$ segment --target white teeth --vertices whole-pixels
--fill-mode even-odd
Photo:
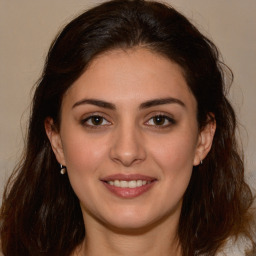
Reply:
[[[140,187],[147,184],[151,183],[150,181],[140,180],[133,180],[129,181],[121,180],[115,180],[113,181],[109,181],[107,182],[108,184],[116,187],[129,188],[133,188]]]
[[[138,187],[142,186],[143,183],[142,180],[138,180],[137,183],[137,184]]]
[[[115,180],[114,182],[114,186],[119,187],[120,187],[120,183],[119,180]]]
[[[128,187],[128,182],[126,181],[120,181],[120,187],[124,188]]]
[[[128,184],[129,188],[133,188],[137,187],[137,183],[134,179],[134,181],[129,181]]]

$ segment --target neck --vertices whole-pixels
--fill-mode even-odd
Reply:
[[[103,251],[105,256],[131,256],[129,255],[138,256],[153,256],[157,255],[162,256],[181,256],[181,250],[177,236],[178,222],[167,218],[151,226],[130,230],[123,230],[107,226],[92,218],[89,222],[88,220],[88,216],[86,216],[87,221],[86,226],[86,238],[80,248],[75,255],[82,256],[95,256],[102,255]],[[165,227],[171,227],[168,229]]]

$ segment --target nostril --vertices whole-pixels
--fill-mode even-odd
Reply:
[[[138,163],[142,161],[142,159],[138,159],[133,157],[132,158],[124,157],[120,157],[116,158],[112,158],[112,160],[123,165],[124,166],[128,167],[134,164]]]
[[[146,158],[146,153],[143,141],[143,137],[135,126],[131,126],[127,120],[128,123],[120,125],[120,130],[116,131],[115,138],[112,142],[110,150],[110,158],[117,163],[121,164],[125,166],[129,166],[133,164],[138,163],[142,161]]]

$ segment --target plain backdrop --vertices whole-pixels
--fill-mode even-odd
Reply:
[[[4,185],[13,168],[17,162],[22,151],[27,124],[30,102],[32,97],[33,87],[40,75],[49,46],[58,31],[69,21],[84,10],[104,1],[68,0],[0,0],[0,122],[0,197]],[[256,183],[256,116],[255,112],[256,100],[256,0],[170,0],[168,2],[184,14],[205,34],[212,39],[220,50],[226,64],[233,70],[235,77],[229,96],[237,113],[238,119],[241,124],[240,133],[244,147],[247,177],[252,186]]]

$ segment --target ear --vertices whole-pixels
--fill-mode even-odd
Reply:
[[[216,122],[213,114],[211,112],[209,115],[208,122],[205,126],[200,132],[198,139],[198,141],[193,165],[196,166],[200,164],[207,155],[209,152],[211,148],[215,132],[216,128]]]
[[[46,133],[51,144],[52,149],[56,157],[57,161],[61,164],[65,166],[66,165],[65,158],[64,156],[62,143],[60,135],[55,126],[52,118],[49,117],[45,119],[44,124]]]

